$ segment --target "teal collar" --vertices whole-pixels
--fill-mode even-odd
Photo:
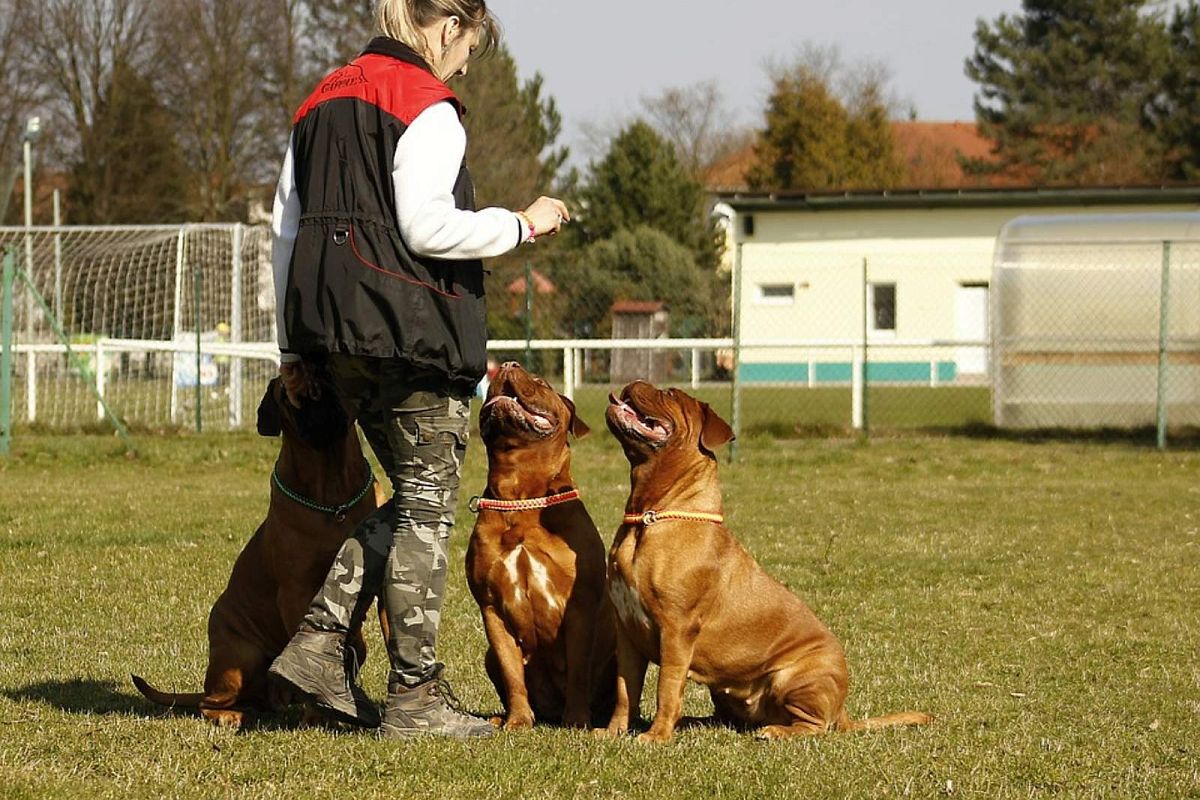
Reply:
[[[289,489],[279,477],[277,463],[273,470],[272,477],[274,485],[288,498],[305,507],[316,511],[332,515],[338,523],[343,522],[346,518],[348,511],[367,495],[374,483],[374,477],[369,463],[364,457],[364,463],[367,467],[367,479],[363,488],[354,498],[339,506],[327,506],[319,504]]]

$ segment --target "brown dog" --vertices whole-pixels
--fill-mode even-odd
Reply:
[[[853,722],[844,709],[849,676],[841,644],[801,600],[768,575],[723,525],[723,509],[713,449],[733,439],[733,431],[708,406],[677,390],[660,391],[646,382],[627,385],[620,398],[610,397],[606,424],[620,442],[631,465],[631,488],[624,521],[609,552],[609,590],[618,618],[618,665],[617,702],[606,734],[623,735],[637,715],[648,661],[660,664],[657,710],[652,726],[638,740],[660,742],[670,739],[678,722],[684,685],[689,677],[709,687],[717,721],[740,728],[757,728],[759,736],[770,738],[928,722],[931,718],[917,711]]]
[[[257,432],[265,436],[282,436],[267,516],[240,553],[226,587],[211,609],[208,622],[209,658],[203,693],[176,694],[158,691],[137,675],[131,677],[138,690],[151,701],[168,706],[198,708],[203,716],[221,725],[242,727],[248,710],[280,710],[289,700],[268,679],[267,668],[291,638],[324,579],[337,551],[356,526],[382,503],[379,488],[364,457],[354,425],[346,415],[324,368],[303,367],[312,373],[299,409],[288,400],[280,377],[270,381],[258,410]],[[367,653],[360,628],[350,641],[361,666]]]
[[[471,504],[479,514],[467,549],[466,570],[470,589],[479,606],[489,646],[484,664],[506,710],[505,728],[529,728],[536,719],[589,728],[593,719],[603,725],[611,711],[615,671],[615,632],[611,609],[605,598],[605,550],[596,528],[577,495],[571,475],[568,433],[581,438],[590,430],[576,415],[573,404],[515,363],[505,363],[497,374],[480,414],[480,430],[488,452],[487,492]]]

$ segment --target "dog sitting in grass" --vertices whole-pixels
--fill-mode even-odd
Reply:
[[[669,741],[680,719],[683,691],[689,678],[708,686],[718,723],[755,731],[760,738],[775,739],[820,733],[928,723],[932,718],[918,711],[852,721],[844,707],[850,679],[841,643],[804,602],[764,570],[726,528],[714,450],[733,439],[733,430],[707,405],[676,389],[660,390],[645,382],[635,382],[611,398],[605,420],[631,463],[631,487],[623,521],[609,552],[608,587],[618,620],[618,672],[616,708],[604,735],[621,736],[637,718],[644,676],[650,661],[660,664],[656,713],[650,729],[638,738],[645,743]]]
[[[605,597],[605,548],[571,476],[570,437],[583,438],[589,431],[570,400],[556,393],[545,381],[511,362],[500,367],[480,414],[480,429],[488,454],[487,490],[471,504],[479,514],[467,549],[466,570],[469,587],[480,609],[488,644],[484,665],[506,710],[504,718],[493,721],[509,729],[525,729],[540,721],[582,728],[606,721],[611,712],[615,679],[615,635],[612,611]]]
[[[130,676],[138,690],[153,702],[170,707],[198,709],[202,716],[220,725],[241,728],[253,712],[282,710],[292,699],[268,677],[267,668],[292,637],[345,539],[353,533],[357,525],[381,505],[383,498],[362,451],[356,429],[343,408],[324,366],[302,365],[291,392],[286,390],[281,377],[271,380],[258,408],[257,430],[263,436],[281,436],[281,445],[271,482],[268,514],[236,559],[227,585],[212,607],[208,621],[209,655],[203,693],[170,693],[159,690],[137,675]],[[366,646],[360,630],[349,639],[359,666],[366,660]]]

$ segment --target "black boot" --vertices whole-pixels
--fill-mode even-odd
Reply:
[[[300,629],[269,668],[269,673],[287,684],[310,700],[318,707],[344,722],[363,727],[378,727],[380,720],[378,707],[354,681],[355,670],[347,666],[347,658],[352,657],[353,649],[347,648],[345,634],[333,631],[322,631],[303,624]]]

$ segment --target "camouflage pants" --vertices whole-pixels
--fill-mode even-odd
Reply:
[[[461,467],[469,432],[469,400],[452,395],[439,378],[415,374],[411,368],[394,360],[334,355],[329,362],[343,400],[352,418],[356,418],[377,458],[393,484],[394,497],[363,522],[341,548],[304,621],[324,630],[350,631],[359,625],[377,595],[382,601],[391,628],[387,645],[390,663],[389,682],[414,686],[432,675],[438,666],[435,649],[446,582],[448,538],[454,522]]]

